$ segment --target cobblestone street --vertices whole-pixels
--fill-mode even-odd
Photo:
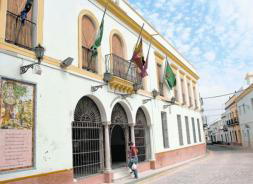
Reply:
[[[248,151],[235,148],[230,148],[227,146],[217,146],[213,145],[208,147],[209,151],[208,155],[201,159],[188,164],[156,175],[152,177],[145,179],[137,183],[158,184],[253,184],[253,152]]]

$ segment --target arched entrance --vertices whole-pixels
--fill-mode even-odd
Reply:
[[[73,169],[75,178],[82,177],[98,173],[102,170],[104,165],[103,158],[103,132],[101,120],[101,116],[99,110],[97,106],[93,101],[93,100],[88,97],[81,98],[76,106],[74,114],[74,120],[72,123],[72,136],[73,158]]]
[[[127,147],[129,139],[129,131],[127,115],[123,107],[118,103],[114,106],[112,113],[111,120],[110,134],[111,140],[111,153],[112,169],[126,166],[127,156]]]

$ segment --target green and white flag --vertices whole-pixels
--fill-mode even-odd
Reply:
[[[104,16],[103,16],[99,29],[97,33],[96,38],[94,43],[91,47],[92,52],[92,56],[96,56],[98,54],[97,50],[101,45],[103,35],[104,23]]]
[[[169,87],[171,90],[175,85],[176,87],[176,79],[175,75],[172,70],[166,58],[166,64],[164,74],[164,79],[166,83]]]

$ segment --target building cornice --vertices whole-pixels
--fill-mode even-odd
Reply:
[[[237,97],[236,102],[239,102],[240,100],[251,92],[253,91],[253,84],[252,84],[247,88]]]
[[[139,33],[141,30],[141,26],[124,12],[121,8],[112,1],[110,0],[97,0],[97,2],[101,5],[105,7],[107,6],[107,9],[113,14],[126,24],[137,33]],[[152,35],[148,33],[145,29],[143,29],[142,36],[147,40],[152,40],[152,43],[152,44],[162,52],[165,54],[178,65],[183,69],[188,72],[191,76],[197,80],[199,79],[199,78],[198,74],[193,71],[187,66],[178,58],[170,51],[158,41],[154,38],[152,39]],[[108,2],[108,7],[107,5]]]

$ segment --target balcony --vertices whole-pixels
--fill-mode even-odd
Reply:
[[[21,18],[17,15],[9,11],[7,11],[6,18],[6,24],[5,41],[12,44],[16,45],[23,48],[31,50],[33,49],[35,45],[35,40],[34,42],[35,35],[34,35],[36,28],[36,24],[33,22],[29,20],[25,20],[23,24],[21,21]]]
[[[239,125],[239,121],[238,118],[234,118],[234,123],[235,125]]]
[[[82,69],[89,71],[93,73],[97,73],[97,58],[96,54],[95,57],[92,53],[91,49],[87,48],[83,46],[82,47]]]
[[[110,73],[112,77],[111,76],[108,82],[109,82],[110,87],[121,92],[130,94],[137,90],[141,88],[142,84],[142,80],[139,74],[138,73],[138,69],[135,63],[128,61],[114,54],[109,54],[105,56],[106,62],[106,74]]]

